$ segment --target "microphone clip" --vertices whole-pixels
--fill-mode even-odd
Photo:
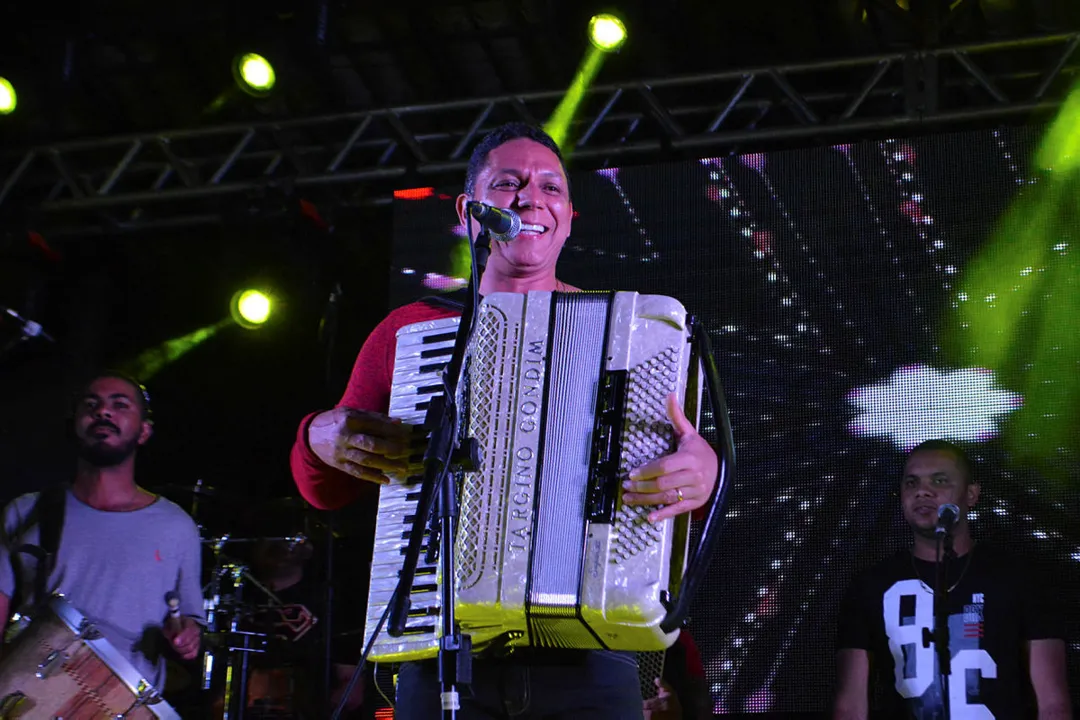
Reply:
[[[35,321],[26,318],[13,309],[8,307],[0,306],[0,312],[11,317],[18,326],[21,335],[21,339],[26,340],[32,338],[39,337],[49,342],[55,342],[54,338],[45,332],[41,324]]]

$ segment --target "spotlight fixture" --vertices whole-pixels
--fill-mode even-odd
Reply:
[[[239,56],[235,61],[233,68],[236,81],[240,88],[253,96],[265,96],[272,90],[276,82],[276,74],[271,64],[263,56],[253,53],[247,53]]]
[[[6,115],[11,113],[15,110],[17,103],[17,96],[13,85],[5,77],[0,77],[0,115]]]
[[[594,47],[603,52],[615,52],[625,43],[627,32],[624,24],[619,18],[611,14],[600,14],[592,17],[589,23],[589,38]]]
[[[234,321],[243,328],[251,330],[261,327],[269,320],[272,309],[271,298],[266,294],[256,289],[246,289],[237,292],[233,297],[230,306],[230,310]]]

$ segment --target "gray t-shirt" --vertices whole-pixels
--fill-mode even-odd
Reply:
[[[57,561],[45,587],[49,593],[63,593],[68,602],[94,623],[114,648],[128,657],[137,671],[159,691],[164,688],[166,644],[160,630],[167,615],[166,592],[173,591],[179,595],[181,614],[204,620],[201,587],[201,547],[197,526],[179,506],[162,497],[143,509],[127,512],[106,512],[89,507],[68,491]],[[23,544],[37,545],[39,541],[34,509],[39,494],[33,493],[16,498],[3,510],[3,540],[0,544],[0,592],[12,597],[16,589],[16,572],[20,575],[20,593],[32,593],[37,562],[32,555],[16,550]],[[12,609],[18,609],[28,598],[12,598]]]

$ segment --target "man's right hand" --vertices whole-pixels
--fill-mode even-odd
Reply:
[[[339,407],[316,415],[308,426],[307,437],[309,447],[323,462],[362,480],[383,484],[389,483],[388,473],[403,474],[411,470],[408,462],[413,434],[413,427],[379,413]]]

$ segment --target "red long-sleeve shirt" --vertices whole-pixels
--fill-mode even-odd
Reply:
[[[359,352],[343,396],[336,406],[384,413],[388,411],[396,349],[396,333],[400,328],[414,323],[460,315],[458,311],[420,301],[406,305],[393,311],[372,331]],[[373,502],[377,501],[376,484],[356,478],[324,463],[312,452],[307,442],[308,426],[317,413],[312,413],[304,418],[300,424],[290,456],[290,464],[294,480],[301,495],[316,508],[328,510],[337,509],[358,500]]]

